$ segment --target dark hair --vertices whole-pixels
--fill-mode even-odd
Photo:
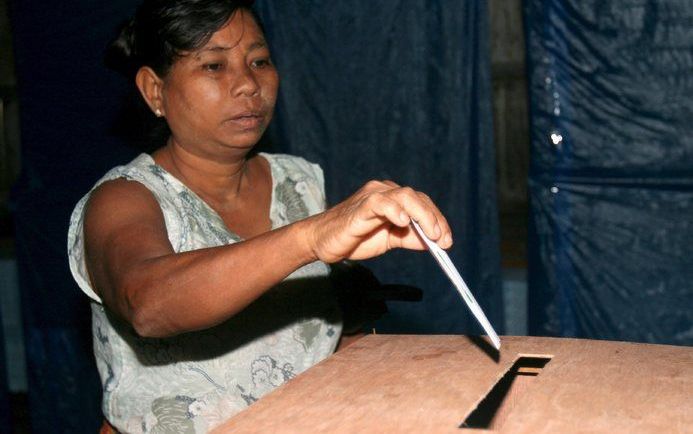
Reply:
[[[205,45],[214,33],[220,29],[238,9],[242,9],[250,13],[260,26],[260,21],[251,8],[254,0],[144,0],[137,10],[134,16],[123,28],[107,50],[105,60],[107,66],[124,74],[129,78],[133,77],[140,67],[148,66],[161,76],[166,75],[170,67],[183,52],[192,51]]]

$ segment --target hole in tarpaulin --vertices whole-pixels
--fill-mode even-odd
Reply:
[[[487,429],[500,429],[514,406],[521,398],[524,393],[545,366],[551,360],[552,356],[521,356],[495,385],[479,404],[476,409],[471,412],[459,427],[464,428]]]

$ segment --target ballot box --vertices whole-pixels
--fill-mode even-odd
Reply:
[[[524,433],[654,433],[693,432],[693,348],[606,341],[528,337],[503,337],[501,351],[497,352],[484,338],[460,336],[368,335],[293,379],[221,425],[215,432],[304,433],[468,433],[485,432]]]

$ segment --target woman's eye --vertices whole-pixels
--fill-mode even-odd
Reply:
[[[262,58],[264,59],[259,59],[252,62],[252,66],[255,68],[261,69],[272,65],[272,64],[269,58]]]
[[[203,65],[203,69],[207,71],[213,72],[217,72],[223,69],[223,64],[221,63],[209,63]]]

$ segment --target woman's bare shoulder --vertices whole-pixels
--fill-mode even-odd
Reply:
[[[113,207],[118,207],[123,206],[127,207],[131,204],[136,204],[145,205],[147,204],[156,206],[157,202],[153,194],[146,186],[139,182],[122,178],[116,178],[116,179],[105,181],[98,186],[92,191],[88,200],[88,208]]]
[[[102,183],[92,191],[86,205],[85,212],[85,228],[94,227],[105,229],[109,227],[113,228],[138,222],[140,223],[162,225],[164,220],[162,212],[152,192],[145,186],[139,182],[120,178],[116,178]]]

